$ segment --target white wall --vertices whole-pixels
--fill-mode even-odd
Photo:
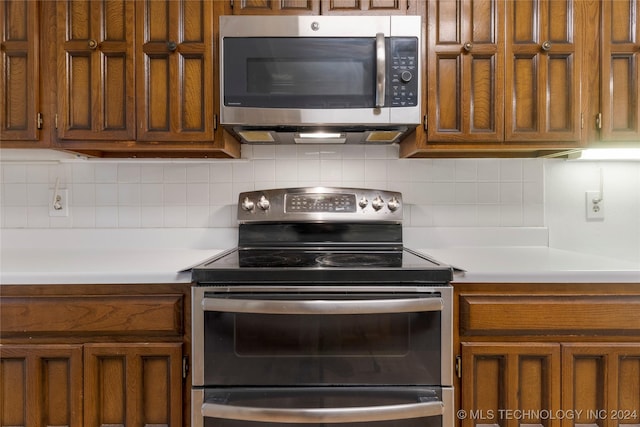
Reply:
[[[135,228],[226,227],[235,226],[235,206],[238,192],[263,188],[322,185],[378,188],[402,191],[405,204],[405,225],[416,227],[540,227],[544,225],[544,161],[539,159],[464,159],[458,160],[398,159],[398,146],[243,146],[243,158],[238,160],[173,161],[163,160],[121,160],[77,159],[70,155],[54,161],[50,151],[1,150],[0,224],[1,228]],[[56,184],[70,191],[70,217],[48,217],[49,192]]]
[[[640,162],[581,162],[558,160],[547,160],[545,164],[546,190],[546,199],[545,204],[550,246],[556,248],[574,250],[595,254],[606,255],[640,262]],[[600,171],[602,169],[604,196],[604,220],[586,220],[586,191],[599,191]]]

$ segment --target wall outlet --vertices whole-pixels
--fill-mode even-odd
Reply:
[[[69,197],[69,193],[68,189],[58,189],[57,194],[53,194],[55,190],[49,190],[49,217],[67,217],[69,214],[69,206],[68,201]]]
[[[586,220],[604,220],[604,200],[601,192],[597,191],[586,191]]]

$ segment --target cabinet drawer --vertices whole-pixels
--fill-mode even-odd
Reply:
[[[459,308],[460,316],[460,336],[527,335],[605,335],[640,336],[640,296],[497,296],[461,295]]]
[[[25,334],[30,337],[45,336],[81,336],[102,334],[112,336],[181,336],[183,332],[183,295],[89,295],[85,296],[35,296],[29,297],[7,296],[2,298],[0,313],[0,330],[3,337],[17,337]]]

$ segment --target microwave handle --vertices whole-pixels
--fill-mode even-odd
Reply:
[[[289,409],[237,406],[214,403],[203,403],[201,408],[202,416],[207,417],[245,421],[279,423],[346,423],[369,422],[396,420],[436,416],[443,415],[445,406],[443,402],[437,401],[415,403],[364,407],[324,408],[311,408]]]
[[[375,108],[383,108],[385,104],[386,74],[386,57],[385,38],[384,33],[376,33],[376,91]]]
[[[401,313],[416,312],[442,311],[444,306],[443,299],[433,298],[384,299],[368,300],[305,300],[301,301],[289,300],[234,299],[230,298],[203,298],[202,307],[204,311],[259,314],[309,315],[366,314]]]

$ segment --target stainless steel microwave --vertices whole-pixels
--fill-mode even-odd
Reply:
[[[421,94],[422,79],[420,63],[421,17],[414,16],[221,16],[220,21],[221,124],[245,142],[394,142],[421,123]],[[335,141],[328,138],[323,130],[335,135]],[[305,141],[305,135],[312,135],[309,141]]]

